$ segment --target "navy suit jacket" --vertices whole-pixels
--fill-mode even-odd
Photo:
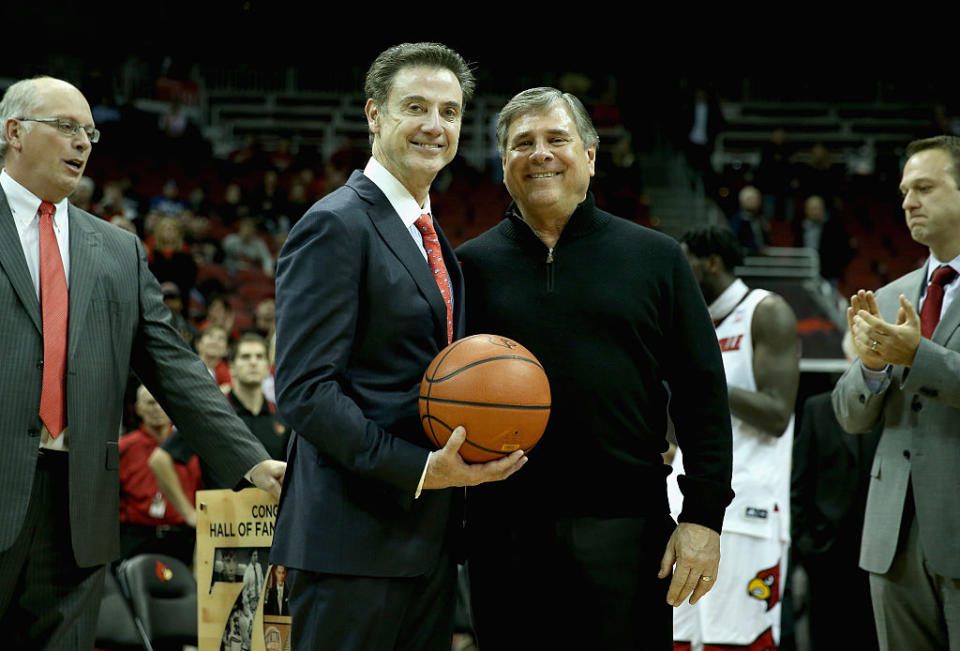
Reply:
[[[446,308],[428,264],[382,191],[358,170],[345,185],[312,206],[291,231],[279,258],[277,278],[277,390],[279,411],[294,431],[288,450],[288,463],[271,558],[272,562],[307,571],[377,577],[416,576],[430,571],[459,518],[453,516],[452,489],[423,491],[419,499],[413,499],[431,447],[420,425],[417,404],[420,380],[427,366],[446,344]],[[463,279],[452,249],[438,226],[437,230],[454,295],[454,335],[463,334]]]

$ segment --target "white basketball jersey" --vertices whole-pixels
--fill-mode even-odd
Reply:
[[[774,437],[732,415],[733,447],[733,467],[732,486],[736,496],[725,512],[723,530],[765,538],[777,538],[787,542],[790,538],[790,478],[794,423],[793,415],[782,437]],[[756,306],[771,293],[765,290],[755,289],[750,291],[716,328],[728,387],[737,387],[754,393],[757,389],[753,368],[752,320]],[[668,491],[673,517],[678,517],[682,506],[682,496],[677,485],[676,476],[683,473],[682,452],[678,449],[672,465],[674,470],[668,479]],[[779,517],[772,517],[776,511]]]

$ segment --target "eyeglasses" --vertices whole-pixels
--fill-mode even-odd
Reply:
[[[17,118],[19,121],[36,122],[56,124],[56,127],[61,134],[72,137],[77,135],[82,128],[91,143],[98,143],[100,135],[99,130],[94,127],[84,127],[74,120],[69,118],[45,118],[41,119],[29,118]]]

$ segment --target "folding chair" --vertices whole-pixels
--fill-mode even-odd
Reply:
[[[162,554],[141,554],[122,562],[118,569],[118,577],[121,587],[131,606],[144,648],[151,651],[161,648],[180,648],[183,644],[197,645],[197,588],[195,579],[189,568],[179,560]]]
[[[99,612],[96,633],[96,647],[116,651],[123,651],[141,648],[142,642],[129,605],[121,592],[116,578],[111,569],[107,568],[104,592]]]

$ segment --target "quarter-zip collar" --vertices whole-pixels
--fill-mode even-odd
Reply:
[[[588,192],[583,202],[579,204],[567,222],[560,236],[554,249],[549,249],[539,238],[531,226],[523,220],[515,202],[511,203],[506,212],[507,221],[503,223],[502,231],[506,236],[518,241],[529,244],[532,240],[545,250],[545,260],[547,251],[554,251],[563,243],[574,239],[578,239],[601,228],[612,219],[612,216],[596,209],[593,194]]]

